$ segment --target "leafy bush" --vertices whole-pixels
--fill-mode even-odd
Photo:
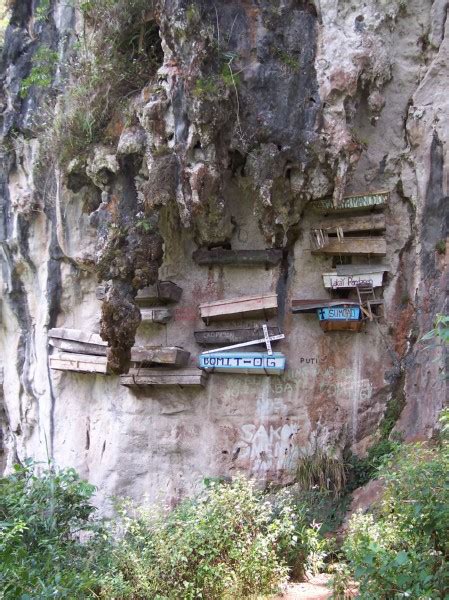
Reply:
[[[90,546],[79,542],[79,534],[90,534],[94,532],[91,519],[94,509],[90,501],[95,488],[80,479],[73,469],[59,470],[48,469],[37,477],[33,463],[29,462],[24,467],[16,466],[13,474],[0,480],[0,588],[3,593],[2,598],[80,598],[88,594],[94,582],[93,556],[90,552]]]
[[[119,572],[132,591],[130,598],[187,599],[201,598],[212,600],[246,598],[273,592],[287,579],[288,571],[287,562],[294,547],[300,543],[304,546],[302,555],[307,561],[308,551],[314,544],[315,532],[304,523],[301,513],[295,512],[287,497],[279,498],[272,504],[247,481],[238,480],[231,485],[214,483],[197,500],[184,502],[168,515],[153,513],[130,517],[125,511],[120,527],[124,527],[125,535],[115,546],[113,554]],[[115,597],[114,582],[103,590],[103,598]]]
[[[440,445],[432,447],[419,444],[406,446],[380,471],[385,483],[385,492],[377,513],[365,515],[357,514],[351,520],[348,536],[343,547],[355,577],[360,583],[360,599],[414,598],[419,599],[447,598],[449,593],[449,448],[446,428],[447,414],[443,418],[443,438]]]

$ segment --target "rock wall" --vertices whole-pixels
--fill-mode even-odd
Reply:
[[[435,313],[447,311],[448,259],[443,247],[448,235],[447,154],[447,1],[399,0],[314,0],[185,2],[178,0],[150,3],[145,20],[160,37],[159,65],[142,90],[127,97],[108,125],[113,134],[99,138],[67,164],[43,151],[55,115],[64,122],[68,62],[75,44],[92,25],[76,7],[54,0],[43,20],[31,0],[14,3],[2,59],[1,219],[0,224],[1,302],[0,347],[3,370],[2,467],[29,456],[75,467],[101,490],[101,498],[116,494],[174,501],[198,488],[204,476],[227,476],[242,471],[264,481],[290,481],[298,455],[322,448],[338,455],[345,449],[362,454],[373,441],[389,401],[405,404],[396,428],[406,437],[432,436],[438,413],[446,399],[444,348],[426,348],[418,339],[431,328]],[[115,373],[126,372],[132,344],[178,345],[190,350],[193,366],[200,351],[192,332],[205,327],[198,317],[198,303],[277,291],[280,314],[270,322],[281,327],[287,338],[276,347],[287,356],[287,370],[282,377],[212,374],[205,389],[151,388],[134,391],[119,385],[119,377],[50,371],[48,363],[47,331],[54,326],[100,332],[109,345],[109,357]],[[325,298],[321,275],[332,268],[332,258],[311,254],[309,231],[316,219],[309,202],[331,195],[337,205],[344,195],[380,190],[392,192],[386,212],[387,266],[389,271],[383,289],[384,319],[368,324],[362,333],[323,333],[315,317],[290,314],[291,298]],[[216,246],[244,249],[282,248],[282,262],[275,268],[201,267],[191,259],[196,248]],[[135,298],[139,289],[157,280],[174,280],[184,291],[169,325],[142,324]],[[22,87],[43,44],[58,55],[50,86]],[[99,281],[108,282],[108,294],[102,305],[94,294]]]

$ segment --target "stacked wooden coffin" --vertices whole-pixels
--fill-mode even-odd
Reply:
[[[385,218],[383,211],[389,199],[389,192],[377,193],[345,197],[339,205],[334,205],[331,198],[312,202],[311,206],[314,211],[322,215],[311,231],[312,254],[334,255],[339,262],[352,263],[352,257],[357,257],[358,264],[342,264],[322,274],[324,288],[334,296],[337,292],[340,299],[304,300],[292,301],[292,312],[315,312],[324,331],[361,331],[363,322],[377,317],[383,301],[377,297],[376,288],[382,288],[384,274],[388,269],[379,261],[386,255]]]
[[[264,323],[246,327],[231,329],[205,330],[195,332],[195,338],[200,345],[210,345],[229,344],[218,348],[201,353],[198,360],[199,367],[208,372],[266,375],[280,375],[285,369],[285,356],[281,353],[274,353],[271,348],[271,343],[284,338],[278,327],[268,326]],[[234,319],[241,319],[259,317],[268,318],[277,314],[278,303],[276,294],[266,294],[257,296],[250,296],[205,303],[199,306],[200,315],[207,326],[210,322]],[[266,345],[266,352],[258,352],[246,351],[250,346]]]

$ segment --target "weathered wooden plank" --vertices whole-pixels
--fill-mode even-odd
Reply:
[[[199,356],[199,367],[207,371],[214,372],[249,374],[274,375],[281,375],[285,369],[285,356],[281,353],[274,353],[270,355],[266,353],[242,352],[234,352],[205,353]]]
[[[173,371],[169,370],[143,369],[131,369],[129,373],[120,377],[120,383],[125,386],[132,387],[161,386],[198,386],[205,387],[207,380],[207,373],[200,369],[195,368],[193,369],[185,369]]]
[[[59,349],[65,352],[74,353],[93,355],[102,356],[106,356],[107,352],[107,346],[103,345],[86,343],[77,341],[67,340],[59,338],[49,338],[48,341],[49,345]]]
[[[106,357],[66,353],[63,352],[49,356],[50,369],[86,373],[91,373],[108,374],[108,365]]]
[[[335,307],[343,305],[348,306],[359,306],[359,302],[339,299],[332,300],[328,298],[329,299],[308,299],[292,300],[292,304],[291,309],[293,313],[314,313],[317,309],[327,307]]]
[[[329,232],[334,232],[338,229],[341,229],[344,233],[370,231],[383,231],[386,227],[385,215],[382,213],[374,213],[372,214],[356,216],[338,217],[328,217],[314,225],[314,229],[320,229]]]
[[[131,362],[138,363],[150,363],[168,365],[176,367],[182,367],[186,365],[190,356],[190,353],[178,347],[133,347],[131,351]]]
[[[383,272],[368,272],[364,274],[344,275],[338,275],[336,271],[322,274],[324,287],[330,289],[348,289],[355,288],[359,285],[370,285],[373,287],[381,287],[383,280]]]
[[[233,250],[220,248],[206,249],[202,248],[195,251],[192,256],[195,262],[199,265],[205,266],[222,265],[249,267],[254,266],[260,266],[273,267],[279,264],[282,258],[282,250],[273,248],[260,250]]]
[[[172,313],[171,309],[167,308],[144,308],[140,307],[141,312],[142,322],[149,322],[154,323],[165,324],[169,322],[172,317]]]
[[[277,294],[265,294],[267,295],[243,297],[218,301],[199,305],[200,315],[203,321],[228,319],[233,316],[239,316],[243,317],[254,316],[268,316],[277,313]]]
[[[335,207],[333,203],[333,199],[329,197],[324,199],[311,201],[309,205],[314,211],[322,213],[331,213],[358,210],[367,210],[373,208],[381,208],[385,206],[389,199],[389,192],[383,191],[369,194],[355,195],[348,196],[343,198],[339,206]]]
[[[363,275],[369,273],[384,273],[390,271],[387,265],[378,264],[374,264],[356,265],[349,264],[347,265],[336,265],[336,271],[339,276],[356,275]]]
[[[258,325],[253,327],[235,329],[209,330],[195,331],[194,334],[196,342],[202,346],[243,343],[246,342],[263,337],[263,331],[262,326]],[[272,336],[280,334],[280,328],[268,326],[268,334]]]
[[[182,288],[170,281],[160,281],[155,284],[144,288],[139,291],[136,298],[136,301],[139,306],[152,306],[158,303],[174,303],[179,301],[182,295]],[[96,296],[98,300],[104,300],[108,289],[108,284],[102,284],[96,288]]]
[[[75,341],[90,344],[94,344],[102,346],[108,346],[107,342],[103,340],[99,334],[85,331],[77,329],[63,328],[53,328],[48,331],[48,338],[56,338]]]
[[[314,254],[347,255],[371,255],[386,256],[386,240],[381,237],[368,237],[364,238],[360,237],[345,237],[341,240],[334,238],[329,238],[328,242],[322,247],[311,252]]]
[[[157,303],[175,303],[179,301],[182,295],[182,288],[170,281],[160,281],[153,285],[146,287],[139,291],[136,298],[136,302],[141,306],[151,306]]]

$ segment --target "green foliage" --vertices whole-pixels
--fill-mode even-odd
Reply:
[[[296,57],[291,54],[280,49],[276,47],[275,54],[280,61],[289,69],[295,72],[299,71],[300,67],[300,60]]]
[[[51,9],[51,5],[50,0],[40,0],[39,4],[35,10],[35,15],[36,21],[43,21],[47,20]]]
[[[168,515],[157,513],[141,514],[130,518],[125,510],[120,526],[125,532],[124,538],[115,547],[113,555],[123,580],[134,592],[129,598],[157,598],[171,600],[200,598],[213,600],[255,597],[253,595],[274,592],[286,579],[288,570],[286,564],[290,551],[298,541],[295,532],[305,529],[298,525],[300,518],[284,498],[273,506],[245,480],[238,480],[231,485],[210,483],[209,487],[196,501],[185,501]],[[115,597],[116,591],[113,585],[103,590],[103,598]]]
[[[441,340],[445,344],[449,344],[449,315],[437,314],[435,319],[434,328],[422,337],[422,341],[426,341],[437,338]]]
[[[206,600],[225,600],[250,598],[275,592],[286,579],[290,568],[299,577],[306,571],[316,571],[322,568],[326,545],[319,533],[319,525],[309,525],[306,508],[284,491],[270,496],[258,491],[245,479],[223,484],[209,478],[207,489],[197,499],[185,501],[168,513],[159,508],[137,511],[125,502],[108,526],[93,518],[94,509],[91,503],[94,487],[82,481],[73,469],[60,470],[48,468],[38,475],[33,464],[17,467],[13,474],[0,480],[0,585],[4,599],[96,598],[130,600],[191,600],[199,598]]]
[[[16,466],[13,474],[0,480],[0,588],[3,592],[2,598],[65,598],[84,597],[93,583],[92,557],[89,552],[89,546],[79,543],[79,535],[94,532],[90,518],[94,510],[90,500],[95,488],[80,479],[73,469],[62,470],[46,469],[40,476],[36,475],[33,463],[29,462],[24,467]]]
[[[360,599],[375,599],[405,598],[422,599],[447,598],[449,592],[449,443],[445,433],[449,419],[446,412],[443,416],[443,438],[441,444],[433,447],[418,444],[405,446],[381,469],[381,475],[385,482],[385,492],[377,513],[366,515],[358,514],[351,519],[348,536],[343,548],[355,578],[360,582]]]
[[[440,254],[445,254],[446,250],[446,241],[447,240],[443,239],[437,242],[435,246],[436,251]]]
[[[339,495],[344,489],[346,482],[346,472],[345,465],[342,459],[334,457],[317,448],[313,454],[306,454],[299,457],[296,472],[296,479],[302,490],[308,491],[317,490],[324,492],[332,491],[335,495]]]
[[[22,98],[26,97],[31,87],[34,86],[41,88],[47,88],[52,84],[58,58],[58,53],[52,50],[47,46],[40,46],[32,58],[32,67],[28,76],[22,81],[20,93]]]

